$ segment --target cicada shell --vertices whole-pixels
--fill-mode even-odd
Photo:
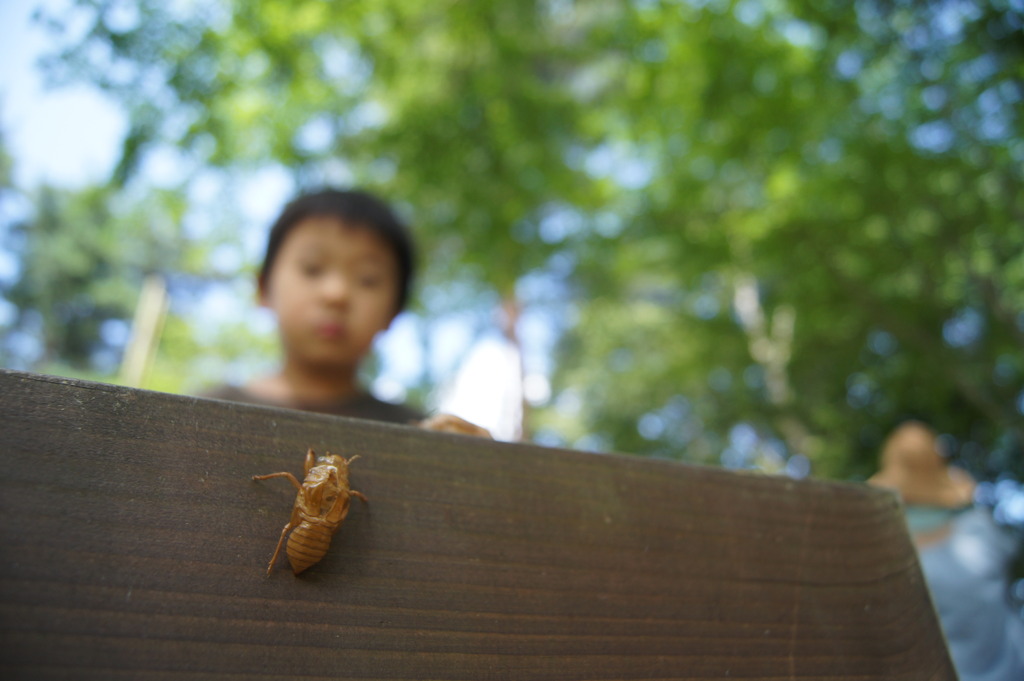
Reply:
[[[253,481],[281,477],[288,479],[298,489],[291,517],[282,530],[278,543],[266,570],[269,576],[287,536],[286,552],[293,571],[297,575],[321,560],[328,550],[332,538],[348,514],[351,497],[356,496],[364,502],[369,501],[362,493],[350,489],[348,477],[348,467],[359,455],[348,458],[328,453],[318,459],[311,447],[306,454],[304,469],[305,477],[301,484],[291,472],[282,472],[252,476]]]

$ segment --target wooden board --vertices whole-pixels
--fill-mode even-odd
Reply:
[[[650,460],[499,443],[396,426],[137,390],[6,370],[0,373],[0,547],[0,677],[7,679],[687,679],[955,679],[897,503],[891,495],[854,484],[800,481]],[[252,482],[250,475],[288,470],[300,475],[306,448],[362,457],[352,466],[352,487],[368,495],[368,506],[357,501],[324,560],[296,578],[283,560],[269,578],[264,569],[292,507],[295,490],[283,479]]]

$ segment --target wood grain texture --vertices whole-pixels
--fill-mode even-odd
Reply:
[[[29,679],[700,679],[955,679],[914,553],[893,496],[863,486],[742,474],[656,461],[508,444],[355,420],[149,392],[4,370],[0,374],[0,547],[0,677]],[[283,564],[268,578],[264,568],[293,505],[292,485],[250,481],[251,474],[288,469],[300,475],[306,448],[361,457],[352,469],[352,484],[371,500],[354,506],[324,559],[297,578]]]

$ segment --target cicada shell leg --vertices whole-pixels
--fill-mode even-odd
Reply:
[[[285,538],[289,531],[293,529],[296,525],[290,522],[285,525],[282,531],[278,542],[274,552],[268,564],[267,571],[267,575],[270,576],[274,565],[279,555],[284,542]]]
[[[263,475],[253,475],[251,480],[257,481],[281,477],[287,478],[293,485],[296,489],[301,491],[302,486],[294,475],[289,472],[279,472]]]
[[[272,557],[268,563],[267,574],[269,576],[282,548],[285,538],[289,531],[296,527],[300,523],[300,518],[297,509],[293,509],[292,515],[289,521],[282,530],[279,540]],[[300,493],[303,487],[291,472],[279,472],[264,475],[253,475],[252,480],[257,481],[280,477],[287,478]]]

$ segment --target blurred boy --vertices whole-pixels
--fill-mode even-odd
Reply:
[[[287,205],[271,229],[264,259],[258,275],[259,303],[276,313],[283,352],[282,366],[276,373],[254,380],[242,387],[221,386],[205,394],[209,397],[399,423],[419,422],[424,415],[408,407],[378,400],[359,384],[358,371],[378,334],[386,330],[408,302],[414,270],[414,248],[408,231],[384,202],[365,192],[327,189],[299,197]],[[421,425],[428,428],[488,436],[488,431],[450,415],[438,415]]]

